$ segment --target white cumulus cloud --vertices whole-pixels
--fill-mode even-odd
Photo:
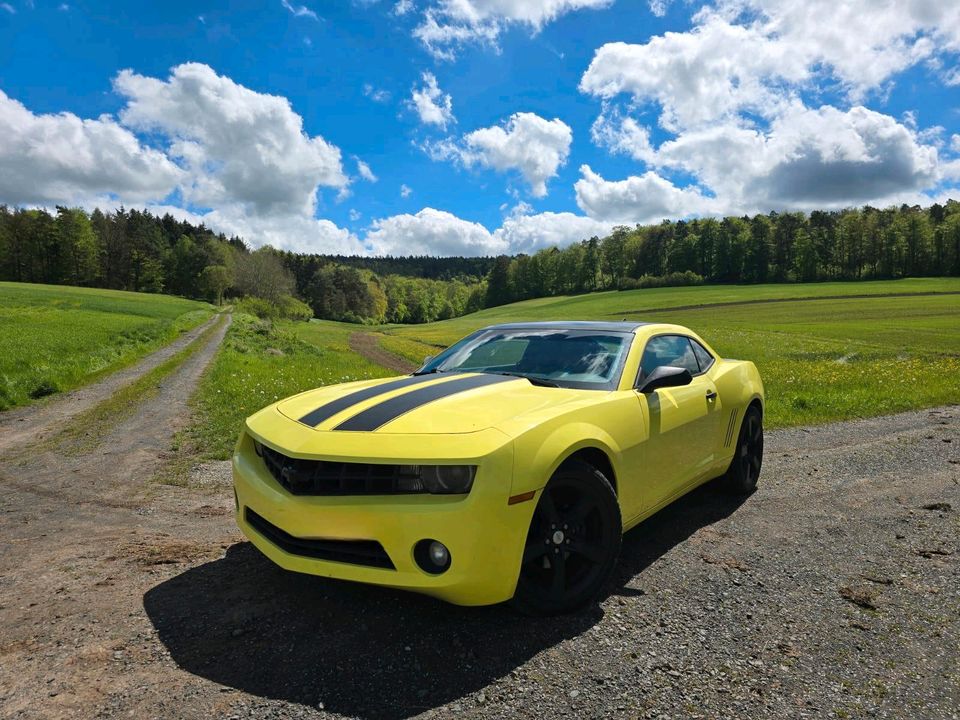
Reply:
[[[467,167],[478,165],[491,168],[501,172],[517,169],[530,186],[532,195],[543,198],[547,193],[546,182],[557,174],[558,169],[566,163],[572,140],[572,129],[559,119],[548,120],[533,113],[521,112],[511,116],[504,125],[478,129],[465,135],[460,143],[445,141],[428,146],[428,153],[435,159],[457,158]]]
[[[528,214],[530,207],[522,203],[517,210],[506,218],[500,227],[491,233],[484,225],[462,219],[448,212],[427,207],[415,214],[403,214],[373,221],[365,240],[372,253],[379,255],[453,255],[474,256],[524,252],[529,253],[550,246],[565,246],[596,235],[601,236],[608,234],[614,224],[567,212]]]
[[[605,44],[599,49],[581,80],[580,90],[607,99],[623,93],[631,95],[637,103],[657,103],[661,109],[660,124],[671,131],[708,124],[745,110],[768,116],[784,103],[784,95],[779,82],[802,82],[809,75],[806,64],[794,57],[780,44],[755,28],[731,24],[716,16],[710,16],[707,21],[688,32],[680,33],[669,32],[641,45],[618,42]]]
[[[809,67],[822,66],[842,82],[855,98],[884,82],[900,71],[926,60],[939,51],[956,52],[960,49],[960,3],[934,0],[807,0],[801,3],[790,0],[720,0],[717,11],[726,17],[752,24],[767,37],[773,38],[789,53],[805,60]]]
[[[919,129],[913,113],[901,121],[863,106],[857,99],[885,87],[896,73],[941,53],[960,51],[960,4],[907,0],[895,3],[858,0],[839,4],[822,0],[798,3],[781,0],[721,0],[696,12],[690,31],[665,33],[641,44],[607,43],[598,49],[580,84],[580,90],[602,100],[603,108],[592,129],[592,140],[612,152],[628,155],[643,166],[636,175],[611,183],[588,171],[577,184],[578,203],[594,217],[613,217],[635,205],[636,217],[618,216],[621,220],[641,221],[651,204],[672,218],[704,212],[733,213],[917,201],[951,174],[949,168],[938,156],[942,128]],[[850,106],[807,107],[801,98],[825,87],[840,87]],[[655,148],[652,128],[636,119],[650,113],[669,137]],[[694,176],[695,186],[680,189],[666,179],[675,170]],[[665,212],[680,199],[687,203],[672,215]],[[639,198],[639,188],[651,191],[647,202]],[[940,72],[937,63],[927,62],[932,72]]]
[[[655,223],[665,218],[677,218],[715,214],[717,206],[713,199],[705,196],[695,187],[680,188],[653,171],[618,181],[607,180],[595,173],[588,165],[580,167],[582,177],[575,184],[577,204],[592,218],[612,224]]]
[[[652,14],[658,17],[663,17],[666,13],[672,0],[648,0],[648,5]]]
[[[444,129],[451,123],[456,122],[452,110],[452,99],[450,95],[442,92],[439,87],[436,77],[430,71],[422,73],[423,85],[419,88],[415,86],[412,90],[411,98],[409,102],[418,114],[422,123],[436,125]]]
[[[776,115],[795,93],[817,80],[837,80],[855,101],[899,72],[932,57],[937,51],[956,52],[960,49],[960,3],[904,0],[898,2],[813,0],[800,3],[790,0],[722,0],[716,6],[707,6],[694,16],[695,26],[687,32],[668,32],[639,45],[613,41],[600,47],[580,83],[581,91],[607,99],[625,92],[638,104],[653,103],[661,107],[660,125],[672,131],[710,123],[746,111],[765,117]]]
[[[510,248],[511,253],[531,253],[541,249],[553,246],[563,247],[594,236],[603,237],[609,234],[614,224],[567,212],[544,212],[537,214],[513,214],[506,218],[501,226],[493,234]]]
[[[366,162],[355,156],[354,158],[359,176],[366,181],[375,183],[379,180]]]
[[[374,221],[365,239],[374,255],[463,255],[467,256],[496,255],[507,251],[508,247],[505,241],[492,235],[483,225],[464,220],[448,212],[427,207],[415,214],[402,214]]]
[[[187,175],[162,152],[145,146],[129,131],[109,116],[92,119],[82,119],[70,113],[36,115],[0,90],[0,195],[0,201],[12,204],[46,204],[89,205],[115,198],[129,204],[162,201]]]
[[[605,146],[614,152],[628,155],[636,160],[647,163],[653,163],[656,158],[656,152],[651,143],[650,134],[650,129],[641,125],[632,117],[622,117],[617,111],[610,114],[601,114],[594,123],[591,129],[591,137],[595,144]]]
[[[523,25],[537,33],[544,25],[565,14],[582,9],[596,9],[608,7],[614,0],[439,0],[425,9],[421,22],[414,31],[414,36],[438,59],[453,59],[460,47],[473,43],[487,44],[494,47],[502,30],[513,23]]]
[[[946,175],[935,146],[922,140],[918,131],[888,116],[857,105],[846,112],[828,105],[814,110],[796,103],[762,129],[727,122],[683,132],[653,149],[648,132],[628,118],[618,127],[601,124],[602,132],[594,136],[613,150],[627,154],[660,171],[677,170],[690,174],[714,195],[708,204],[714,212],[733,214],[792,209],[838,208],[867,203],[883,206],[917,194],[933,186]],[[697,198],[691,208],[702,208]]]
[[[316,192],[319,186],[343,188],[349,183],[342,166],[340,150],[320,136],[309,136],[304,132],[302,118],[294,111],[286,98],[255,92],[219,75],[206,65],[190,63],[173,68],[167,81],[141,75],[129,70],[121,71],[114,80],[114,89],[128,100],[119,117],[130,128],[161,133],[170,140],[169,153],[190,171],[191,182],[183,188],[187,201],[211,208],[228,202],[242,205],[259,215],[286,214],[312,214],[316,205]]]
[[[743,199],[758,198],[768,207],[838,207],[869,202],[884,204],[905,193],[917,192],[933,185],[939,178],[938,149],[919,140],[916,131],[883,114],[858,106],[847,111],[825,106],[815,110],[798,107],[777,118],[756,146],[755,172],[742,172],[744,180]],[[710,186],[722,187],[723,181],[718,175]]]
[[[406,15],[414,10],[414,5],[412,0],[399,0],[394,4],[392,12],[397,16],[402,16]]]

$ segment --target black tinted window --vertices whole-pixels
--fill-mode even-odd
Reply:
[[[662,366],[671,366],[685,368],[692,374],[698,374],[700,369],[689,338],[673,335],[665,335],[653,338],[649,340],[644,350],[641,362],[641,377],[646,377],[656,368]]]
[[[705,372],[714,363],[714,357],[701,345],[696,340],[690,339],[690,342],[700,367],[700,372]]]

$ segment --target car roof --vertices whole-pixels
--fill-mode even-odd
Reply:
[[[500,324],[489,326],[484,330],[499,329],[545,329],[568,330],[591,330],[611,332],[634,332],[640,327],[652,324],[647,322],[629,321],[612,322],[608,321],[542,321],[540,322],[524,322]]]

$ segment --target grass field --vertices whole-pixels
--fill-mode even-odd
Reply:
[[[194,327],[211,315],[211,307],[203,303],[161,295],[71,287],[0,282],[0,337],[3,341],[0,356],[0,409],[21,405],[43,396],[70,389],[129,364],[176,337],[180,332]]]
[[[751,311],[764,317],[769,313],[780,314],[775,304],[767,305],[769,301],[786,300],[793,301],[820,298],[848,298],[866,295],[873,297],[930,293],[960,293],[960,278],[919,278],[891,281],[815,283],[807,284],[781,284],[746,286],[709,286],[647,289],[620,292],[616,291],[536,299],[488,309],[460,318],[420,325],[396,325],[379,328],[388,333],[444,347],[479,327],[496,323],[533,320],[570,319],[597,320],[645,319],[658,320],[668,317],[668,311],[679,307],[721,305],[731,303],[758,303]],[[960,304],[960,294],[953,301]]]

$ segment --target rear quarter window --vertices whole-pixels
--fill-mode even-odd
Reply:
[[[708,370],[716,360],[699,342],[691,338],[690,341],[695,356],[699,365],[700,372],[704,372]]]

